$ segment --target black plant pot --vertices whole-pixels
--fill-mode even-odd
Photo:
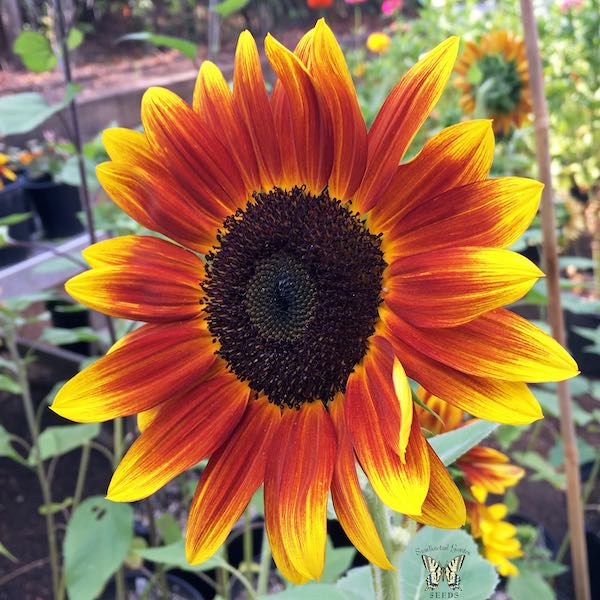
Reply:
[[[85,309],[79,310],[71,310],[77,305],[66,300],[50,300],[46,302],[46,307],[51,316],[51,321],[54,327],[73,329],[80,327],[86,327],[90,325],[90,315],[89,311]],[[60,347],[85,356],[91,356],[92,352],[91,344],[87,342],[78,342],[63,345]]]
[[[600,314],[596,313],[575,313],[568,311],[564,311],[565,323],[567,330],[567,340],[569,349],[573,357],[577,363],[582,373],[586,376],[600,377],[600,355],[592,353],[586,352],[584,348],[593,344],[591,340],[580,335],[572,328],[577,327],[581,327],[595,329],[600,327]]]
[[[0,192],[0,218],[4,218],[14,214],[19,214],[31,212],[31,207],[28,199],[24,191],[24,178],[20,176],[13,182],[6,184]],[[35,231],[35,222],[32,217],[26,220],[8,227],[8,234],[10,238],[19,241],[30,241]],[[16,246],[5,246],[0,249],[0,267],[4,267],[19,262],[27,257],[29,253],[29,249],[24,247]]]
[[[598,569],[598,565],[600,565],[600,531],[593,531],[586,527],[586,539],[588,555],[588,562],[590,577],[591,598],[600,598],[600,569]]]
[[[84,228],[77,215],[81,210],[81,205],[78,188],[70,185],[54,182],[48,175],[35,180],[27,180],[25,187],[28,195],[40,218],[44,232],[44,237],[48,239],[54,239],[70,237],[83,232]]]

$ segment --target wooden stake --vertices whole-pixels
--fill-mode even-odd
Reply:
[[[566,346],[565,328],[560,296],[559,268],[555,228],[556,227],[551,176],[551,164],[548,135],[549,123],[547,106],[544,92],[541,61],[538,44],[537,27],[531,0],[520,0],[535,121],[536,149],[539,177],[545,186],[542,196],[541,212],[546,278],[548,289],[548,314],[553,335],[560,344]],[[568,523],[571,541],[571,558],[576,600],[591,600],[584,524],[576,433],[571,410],[571,400],[568,381],[564,381],[557,384],[560,413],[560,424],[564,447],[565,458]]]

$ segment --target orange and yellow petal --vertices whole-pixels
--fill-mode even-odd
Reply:
[[[389,234],[395,253],[400,255],[419,254],[425,247],[429,251],[460,246],[484,246],[502,248],[510,246],[521,237],[535,216],[541,197],[543,184],[526,178],[505,177],[475,182],[455,188],[430,198],[397,221]]]
[[[250,393],[249,388],[229,372],[207,380],[183,396],[179,396],[160,405],[156,416],[130,448],[121,461],[111,480],[107,495],[110,500],[130,502],[139,500],[152,494],[172,479],[210,455],[222,444],[244,414]]]
[[[397,426],[392,431],[396,433],[390,444],[390,432],[386,419],[397,419],[391,410],[382,414],[378,405],[381,396],[385,395],[396,399],[391,373],[384,379],[384,373],[367,368],[367,365],[359,365],[348,379],[345,398],[345,411],[348,430],[351,435],[357,457],[373,488],[382,501],[394,510],[407,514],[419,514],[429,486],[429,454],[417,420],[412,420],[410,434],[406,448],[405,463],[401,460],[398,445]]]
[[[81,422],[99,422],[144,411],[170,399],[175,392],[183,394],[202,381],[202,377],[215,362],[215,346],[203,320],[195,319],[187,321],[167,324],[151,324],[143,326],[119,341],[117,347],[69,380],[57,394],[51,408],[60,415],[71,420]]]
[[[165,240],[148,236],[124,236],[94,244],[84,251],[84,256],[93,268],[74,277],[66,283],[65,288],[69,294],[78,301],[102,313],[117,317],[150,322],[166,322],[193,318],[199,315],[201,294],[200,283],[203,277],[204,267],[202,261],[193,253]]]
[[[266,528],[274,559],[283,576],[293,583],[299,584],[311,579],[320,579],[324,567],[325,557],[327,510],[327,502],[336,459],[336,435],[331,419],[320,400],[303,405],[298,409],[284,408],[279,429],[274,437],[265,475],[265,518]]]
[[[192,196],[181,186],[160,165],[153,171],[119,162],[106,162],[96,166],[96,174],[103,188],[117,206],[136,221],[149,229],[163,234],[189,248],[202,253],[208,252],[214,243],[215,235],[222,222],[220,218],[204,211]]]
[[[411,516],[422,524],[434,527],[451,529],[463,527],[466,520],[466,510],[465,503],[459,490],[446,468],[428,443],[427,444],[431,476],[428,494],[423,502],[421,514]]]
[[[480,418],[497,422],[517,425],[530,423],[543,417],[540,405],[525,383],[478,377],[466,374],[451,368],[425,355],[388,330],[387,336],[409,377],[419,382],[425,389],[456,407]]]
[[[141,117],[144,129],[154,153],[164,162],[165,167],[173,176],[184,184],[208,213],[217,216],[227,215],[243,205],[253,190],[246,187],[239,171],[231,160],[231,154],[227,145],[207,127],[193,109],[174,93],[164,88],[154,87],[147,90],[142,99]]]
[[[472,320],[486,312],[514,302],[526,294],[543,274],[537,266],[521,255],[504,249],[473,247],[459,247],[433,251],[411,256],[402,256],[392,262],[385,274],[388,292],[384,299],[387,307],[400,317],[416,326],[434,328],[454,327]]]
[[[361,185],[354,198],[355,207],[362,212],[368,212],[375,204],[383,191],[388,185],[409,144],[441,96],[451,73],[458,49],[458,37],[452,37],[437,46],[409,70],[388,96],[369,131],[368,138],[368,156],[365,176]]]
[[[265,86],[260,59],[254,38],[247,30],[240,34],[235,55],[234,76],[234,102],[242,121],[246,127],[250,137],[251,144],[257,163],[262,190],[268,190],[281,183],[282,169],[280,152],[272,110]]]
[[[473,120],[454,125],[444,129],[430,139],[416,157],[404,164],[397,166],[390,182],[373,208],[368,218],[369,226],[376,231],[384,229],[387,237],[393,235],[394,227],[405,215],[418,208],[428,209],[430,200],[449,190],[486,178],[492,165],[494,150],[494,138],[490,120]]]
[[[281,410],[263,397],[251,402],[238,425],[229,438],[210,458],[207,466],[202,475],[191,506],[186,534],[186,559],[192,564],[198,564],[210,558],[224,543],[232,528],[239,519],[253,495],[263,481],[265,474],[265,467],[274,435],[279,427],[281,419]]]
[[[351,542],[370,562],[384,569],[389,569],[393,568],[388,559],[359,484],[354,453],[350,436],[347,430],[343,396],[339,395],[328,407],[337,433],[337,445],[338,449],[331,490],[334,508],[338,519]]]
[[[195,86],[193,98],[193,106],[194,110],[206,124],[213,134],[225,143],[231,154],[231,158],[244,181],[245,187],[250,190],[256,190],[260,189],[261,184],[255,156],[248,131],[241,119],[233,97],[233,93],[219,68],[212,61],[204,61],[201,66]]]
[[[328,185],[331,196],[343,200],[351,198],[361,182],[365,170],[367,154],[367,131],[351,76],[342,51],[333,33],[324,20],[320,18],[315,28],[312,49],[315,59],[310,62],[309,69],[314,76],[315,82],[327,104],[332,122],[333,148],[333,164]]]
[[[437,329],[433,335],[430,330],[413,327],[399,318],[394,321],[396,335],[401,336],[404,341],[428,356],[452,368],[472,375],[512,381],[537,382],[559,381],[576,376],[579,371],[577,365],[567,351],[550,336],[523,318],[505,309],[498,309],[489,312],[468,323],[456,327]]]
[[[313,80],[305,65],[296,55],[281,44],[271,35],[267,35],[265,42],[266,55],[282,86],[289,115],[287,122],[281,125],[291,126],[291,135],[287,133],[286,138],[291,138],[297,163],[299,181],[305,184],[310,192],[319,194],[325,186],[331,173],[332,157],[331,122],[324,101],[320,96]]]

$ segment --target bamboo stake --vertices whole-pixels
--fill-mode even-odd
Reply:
[[[548,135],[549,123],[547,106],[544,91],[541,61],[538,44],[537,26],[531,0],[520,0],[535,121],[536,148],[539,176],[545,186],[542,196],[541,213],[546,279],[548,287],[548,315],[553,335],[562,346],[566,345],[565,328],[561,304],[558,260],[555,227],[555,217],[551,176],[551,164]],[[564,381],[557,384],[560,413],[560,427],[564,445],[565,463],[567,486],[566,490],[567,502],[568,523],[571,540],[571,558],[576,600],[591,600],[588,569],[586,542],[585,538],[576,434],[571,411],[571,400],[568,381]]]

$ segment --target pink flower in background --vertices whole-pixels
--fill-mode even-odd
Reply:
[[[562,0],[559,5],[560,9],[562,12],[566,12],[571,9],[574,8],[578,8],[582,6],[583,2],[583,0]]]
[[[350,5],[354,4],[358,4],[366,2],[368,0],[345,0],[346,4],[350,4]]]
[[[403,0],[384,0],[381,7],[381,10],[383,14],[388,16],[393,14],[394,12],[402,9],[403,5]],[[567,1],[569,0],[562,0]]]

